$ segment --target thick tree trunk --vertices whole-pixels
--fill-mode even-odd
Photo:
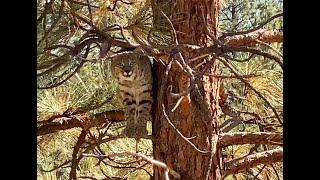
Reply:
[[[182,179],[206,179],[209,166],[210,168],[209,179],[221,179],[221,170],[222,166],[221,153],[217,145],[218,135],[219,131],[218,128],[217,115],[219,80],[215,78],[206,76],[201,77],[202,82],[198,84],[203,99],[202,103],[196,96],[196,92],[192,89],[189,95],[185,96],[176,110],[171,112],[179,98],[175,98],[169,95],[170,90],[175,93],[186,91],[190,83],[189,77],[177,67],[174,64],[169,74],[168,86],[163,88],[167,91],[163,94],[163,102],[157,101],[155,119],[153,123],[153,132],[156,140],[153,142],[154,146],[154,158],[165,163],[171,168],[180,173]],[[179,44],[192,44],[200,46],[208,46],[212,44],[205,32],[204,28],[206,25],[215,37],[217,33],[217,20],[219,0],[210,1],[202,0],[177,0],[175,1],[158,2],[157,7],[166,7],[163,10],[172,22],[177,33]],[[162,103],[166,107],[166,111],[170,120],[181,133],[186,137],[195,137],[190,140],[198,149],[209,152],[205,153],[199,152],[182,138],[169,124],[166,119],[162,110]],[[159,65],[157,69],[158,87],[160,87],[162,79],[165,73],[165,67]],[[215,74],[219,68],[215,61],[206,71],[211,74]],[[155,169],[154,179],[164,179],[161,169]],[[198,56],[197,54],[186,53],[182,53],[183,57],[187,59]],[[161,6],[161,3],[169,3],[169,6]],[[203,71],[205,66],[200,66],[200,72]],[[161,92],[159,88],[158,93],[158,101]],[[188,64],[192,67],[195,64]],[[208,162],[212,162],[211,166]],[[204,58],[199,61],[204,61]],[[212,142],[212,147],[209,143]]]

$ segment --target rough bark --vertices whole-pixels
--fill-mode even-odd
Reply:
[[[163,162],[176,171],[181,175],[181,179],[205,179],[209,162],[213,162],[208,179],[221,179],[220,167],[222,166],[221,155],[219,151],[216,147],[218,143],[213,143],[212,149],[214,153],[213,159],[210,159],[211,154],[210,145],[210,136],[212,136],[212,140],[218,141],[218,131],[212,129],[213,125],[217,128],[216,115],[217,101],[219,85],[219,80],[213,77],[202,76],[202,82],[198,84],[202,96],[204,100],[201,103],[196,97],[196,92],[192,90],[191,93],[184,97],[176,110],[172,114],[171,110],[176,104],[178,98],[174,98],[168,95],[168,89],[175,93],[182,92],[186,90],[190,84],[190,80],[188,76],[177,67],[173,65],[172,70],[169,75],[169,87],[165,87],[166,92],[164,96],[163,102],[157,101],[153,132],[156,140],[154,143],[154,158]],[[211,33],[216,35],[218,5],[219,1],[200,1],[178,0],[170,6],[174,10],[172,14],[167,14],[172,22],[177,33],[178,42],[182,44],[192,44],[206,47],[212,44],[205,33],[204,26],[210,27]],[[178,130],[186,137],[196,137],[190,140],[199,149],[209,151],[205,154],[197,151],[170,127],[162,112],[162,102],[166,108],[166,110],[171,121]],[[159,65],[157,69],[158,85],[160,87],[162,78],[165,73],[165,68]],[[217,63],[213,63],[207,70],[207,73],[215,74],[218,68]],[[154,179],[164,179],[164,175],[159,169],[155,168]],[[197,54],[182,53],[183,57],[187,59],[197,56]],[[181,21],[176,21],[180,15],[184,15]],[[203,22],[202,13],[205,15],[205,22]],[[158,92],[158,97],[164,92]]]

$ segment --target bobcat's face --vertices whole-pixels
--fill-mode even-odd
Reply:
[[[125,60],[122,60],[121,65],[122,75],[125,77],[129,77],[135,73],[137,68],[137,64],[135,60],[129,59]]]
[[[114,60],[113,60],[112,64],[112,68],[114,72],[114,75],[117,77],[131,78],[131,77],[135,76],[138,70],[138,64],[136,58],[128,58],[124,57],[122,58],[118,58]]]

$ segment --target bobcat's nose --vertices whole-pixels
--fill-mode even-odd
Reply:
[[[126,77],[128,77],[132,75],[132,71],[130,70],[124,70],[123,75]]]

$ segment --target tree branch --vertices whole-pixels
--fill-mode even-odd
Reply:
[[[283,135],[278,133],[264,132],[237,132],[235,133],[221,133],[219,139],[221,148],[222,147],[224,147],[232,145],[252,144],[260,143],[261,144],[268,144],[277,145],[282,144],[283,136]]]
[[[63,117],[60,116],[54,119],[50,118],[47,120],[38,122],[37,132],[37,136],[40,136],[48,134],[57,132],[58,131],[65,130],[77,127],[82,127],[82,122],[77,118],[86,114],[84,111],[84,113],[80,113],[75,115],[67,116],[69,115],[61,116]],[[123,111],[119,111],[113,110],[115,111],[108,111],[96,114],[90,117],[90,126],[98,126],[108,122],[117,122],[124,121],[124,115]],[[60,120],[58,121],[53,121],[55,120]]]
[[[255,40],[258,40],[267,43],[272,43],[279,42],[277,43],[283,42],[283,32],[282,32],[278,30],[269,30],[261,29],[261,30],[253,32],[248,34],[229,37],[225,39],[225,44],[231,46],[255,46],[256,44],[260,44]]]
[[[224,177],[231,174],[235,174],[244,171],[249,168],[262,164],[269,164],[279,162],[281,162],[283,157],[283,150],[284,149],[280,148],[279,149],[275,149],[262,152],[250,155],[232,160],[225,163],[225,168]]]

